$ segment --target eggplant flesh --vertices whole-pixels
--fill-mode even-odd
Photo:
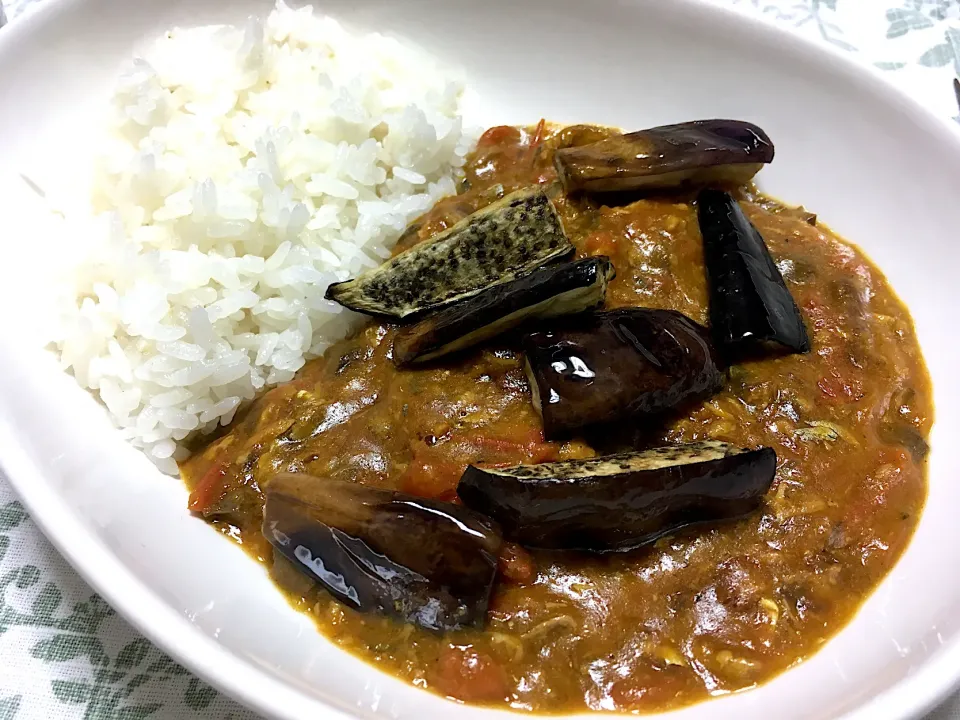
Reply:
[[[566,235],[554,204],[540,188],[519,190],[474,213],[438,235],[399,254],[378,267],[351,280],[329,285],[325,297],[355,311],[395,320],[410,319],[442,306],[474,295],[495,284],[512,280],[548,263],[572,254],[574,249]]]
[[[393,360],[399,365],[424,362],[470,347],[515,328],[527,321],[580,313],[600,306],[604,303],[608,281],[614,277],[614,267],[606,256],[598,256],[579,261],[541,268],[522,278],[506,283],[495,285],[476,295],[432,313],[419,323],[402,328],[394,339]]]
[[[348,482],[321,479],[305,474],[281,474],[270,480],[265,493],[263,532],[268,541],[301,572],[315,581],[341,602],[359,611],[383,614],[436,632],[482,626],[495,576],[498,554],[502,539],[496,524],[465,507]]]
[[[709,441],[587,459],[499,469],[468,468],[460,480],[457,493],[466,505],[491,517],[501,525],[506,539],[531,547],[604,553],[630,551],[687,526],[740,519],[759,509],[774,478],[777,459],[774,449],[746,450],[721,442]]]
[[[697,197],[698,220],[703,240],[704,256],[710,291],[710,318],[712,337],[724,356],[735,357],[748,350],[762,349],[766,343],[775,343],[793,352],[804,353],[810,351],[810,341],[800,311],[770,253],[761,235],[748,219],[737,201],[726,192],[705,188]]]
[[[722,386],[723,380],[718,358],[705,328],[677,311],[643,308],[625,308],[595,314],[555,328],[527,334],[522,341],[534,404],[542,416],[545,436],[549,439],[563,438],[588,425],[612,422],[630,417],[655,415],[715,392]]]
[[[712,119],[662,126],[609,138],[592,144],[558,150],[554,157],[554,163],[565,190],[594,193],[676,188],[721,183],[739,185],[749,182],[764,164],[773,162],[774,146],[765,132],[753,123],[734,120]]]

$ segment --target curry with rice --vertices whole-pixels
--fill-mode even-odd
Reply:
[[[845,625],[898,559],[917,525],[924,504],[926,439],[932,420],[931,387],[909,315],[876,267],[802,208],[788,207],[759,193],[749,182],[774,149],[760,128],[731,121],[702,121],[624,135],[601,127],[494,127],[486,132],[466,164],[459,194],[442,201],[403,234],[393,259],[367,276],[332,286],[328,296],[375,319],[304,367],[294,381],[263,394],[225,431],[182,464],[191,508],[263,562],[296,607],[311,614],[323,634],[342,647],[412,684],[463,702],[550,713],[596,711],[653,712],[756,686],[808,656]]]

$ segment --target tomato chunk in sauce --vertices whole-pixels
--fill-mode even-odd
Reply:
[[[263,484],[280,471],[305,472],[456,502],[456,484],[468,464],[508,465],[593,456],[603,450],[581,439],[546,443],[517,350],[504,339],[422,368],[398,370],[389,358],[394,329],[374,321],[306,366],[292,383],[268,391],[223,435],[195,453],[182,467],[194,511],[201,512],[265,563],[296,606],[313,615],[321,632],[349,651],[421,687],[461,701],[545,712],[664,710],[761,683],[814,652],[844,625],[900,556],[916,526],[924,503],[926,438],[932,421],[931,389],[909,314],[865,255],[799,209],[788,208],[747,187],[731,189],[763,236],[805,318],[814,349],[810,353],[749,361],[732,367],[725,390],[657,427],[629,428],[620,442],[650,445],[712,439],[748,447],[773,446],[779,458],[776,480],[761,511],[743,521],[668,537],[638,552],[601,556],[543,553],[505,544],[485,628],[440,635],[343,607],[272,553],[260,530]],[[606,305],[670,308],[707,323],[707,290],[697,218],[690,193],[655,195],[606,203],[557,193],[556,204],[579,256],[608,255],[617,267]],[[552,154],[559,147],[595,141],[614,131],[586,126],[549,130],[495,127],[484,134],[466,167],[461,194],[442,201],[403,236],[398,250],[417,243],[513,190],[536,183],[553,184]]]

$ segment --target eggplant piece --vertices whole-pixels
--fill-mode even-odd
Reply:
[[[607,553],[632,550],[686,526],[739,519],[758,509],[774,478],[777,459],[774,449],[746,450],[722,442],[708,441],[672,447],[665,447],[588,459],[495,469],[469,466],[458,484],[458,494],[466,505],[498,521],[507,539],[530,547]]]
[[[321,479],[304,474],[280,474],[271,480],[265,490],[263,533],[274,548],[343,603],[359,611],[385,614],[430,630],[443,631],[482,626],[496,572],[501,535],[495,523],[462,506],[348,482]]]
[[[599,256],[575,262],[541,268],[520,279],[490,287],[478,294],[437,311],[418,323],[401,329],[394,340],[393,353],[394,361],[399,365],[424,362],[473,346],[510,330],[527,321],[579,313],[599,307],[604,302],[608,280],[615,276],[613,265],[607,257]]]
[[[534,404],[543,418],[545,436],[550,439],[566,436],[587,425],[612,422],[634,416],[659,414],[683,403],[707,396],[719,390],[723,381],[717,357],[705,328],[677,311],[642,308],[624,308],[593,315],[567,325],[526,335],[522,341]]]
[[[326,291],[325,297],[355,311],[395,320],[402,320],[474,295],[493,285],[510,281],[550,262],[572,254],[574,249],[566,235],[554,204],[540,188],[517,191],[479,210],[445,231],[400,253],[377,268],[348,281],[331,284]]]
[[[745,350],[756,350],[769,342],[776,343],[796,353],[807,353],[810,349],[810,341],[798,307],[786,285],[762,237],[743,212],[738,202],[726,192],[705,188],[697,197],[698,220],[703,240],[705,264],[710,288],[710,320],[713,339],[720,351],[730,359],[742,354]]]
[[[554,164],[566,192],[582,191],[590,193],[614,192],[699,186],[715,183],[745,184],[753,178],[763,165],[774,160],[774,146],[765,132],[754,124],[742,121],[713,119],[662,126],[609,138],[592,144],[556,150]]]

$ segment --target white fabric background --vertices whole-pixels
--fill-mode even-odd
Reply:
[[[110,720],[201,718],[255,720],[255,716],[202,683],[143,639],[81,580],[43,537],[20,506],[6,481],[0,476],[0,720],[28,718]],[[951,82],[960,71],[960,0],[709,0],[790,28],[794,31],[841,48],[889,72],[891,78],[940,115],[955,117],[959,111]],[[960,694],[929,716],[926,720],[960,720]],[[2,0],[11,24],[29,7],[45,0]]]

